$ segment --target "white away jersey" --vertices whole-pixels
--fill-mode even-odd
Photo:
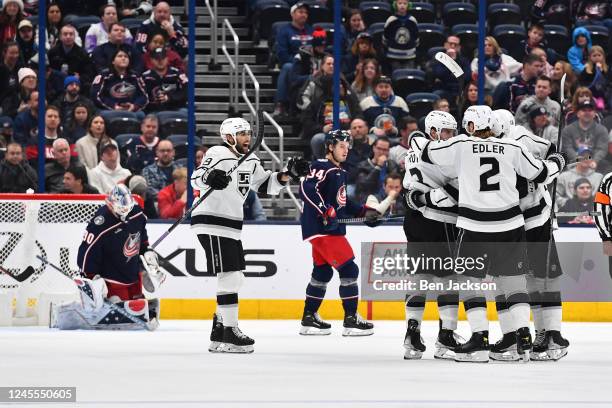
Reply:
[[[512,230],[524,225],[523,215],[519,206],[519,194],[516,186],[517,174],[529,180],[540,182],[546,181],[549,169],[544,162],[536,158],[521,144],[513,140],[493,138],[484,139],[460,135],[446,141],[428,144],[422,152],[421,161],[441,166],[441,171],[449,178],[457,177],[459,185],[459,205],[457,226],[471,231],[486,232],[499,232]],[[553,169],[558,169],[552,164]]]
[[[232,180],[225,189],[213,192],[192,212],[191,228],[197,234],[209,234],[239,240],[243,222],[243,204],[251,188],[266,194],[278,194],[284,186],[278,180],[277,173],[264,170],[259,160],[255,155],[251,155],[246,161],[241,164],[231,176]],[[207,192],[209,187],[205,182],[206,177],[211,169],[219,169],[227,172],[235,165],[239,158],[232,150],[225,146],[214,146],[207,151],[200,166],[194,171],[191,177],[191,183],[194,189],[199,190],[201,195]]]
[[[423,150],[428,143],[438,143],[422,137],[413,137],[410,141],[410,148],[405,159],[405,167],[406,171],[403,182],[403,185],[406,190],[411,190],[415,189],[426,193],[426,205],[418,209],[424,217],[436,221],[455,224],[457,220],[457,208],[458,188],[457,179],[450,179],[443,174],[439,166],[428,163],[421,162],[421,154]]]

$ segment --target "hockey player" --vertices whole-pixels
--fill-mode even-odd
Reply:
[[[54,325],[61,329],[136,329],[142,327],[114,311],[105,300],[106,299],[146,323],[150,329],[157,327],[159,308],[157,299],[149,300],[143,298],[143,279],[139,255],[143,255],[147,267],[154,275],[147,278],[158,281],[163,280],[163,274],[159,269],[156,253],[148,249],[148,238],[146,230],[146,218],[139,205],[135,203],[128,189],[123,185],[116,185],[106,197],[106,206],[100,207],[87,227],[78,254],[77,263],[84,278],[75,280],[81,288],[81,302],[54,307]]]
[[[448,139],[456,135],[457,125],[455,118],[450,113],[439,111],[432,111],[425,117],[425,127],[428,137],[416,137],[421,132],[413,132],[409,141],[410,149],[405,159],[406,174],[403,182],[406,193],[406,203],[409,208],[404,219],[404,230],[408,243],[408,254],[423,255],[444,259],[453,255],[453,247],[457,233],[455,225],[457,216],[456,198],[457,188],[456,180],[450,180],[442,174],[439,168],[430,164],[421,162],[421,152],[430,139],[434,143]],[[437,299],[440,318],[440,328],[436,345],[435,358],[454,359],[454,351],[458,344],[454,332],[457,328],[459,292],[444,291],[439,293]],[[420,330],[427,294],[426,290],[416,290],[406,296],[406,313],[407,329],[404,341],[405,359],[420,359],[426,348],[421,339]],[[453,270],[430,270],[412,275],[414,279],[443,282],[443,286],[447,287],[446,283],[453,274]]]
[[[273,173],[264,169],[255,154],[250,156],[230,175],[226,174],[244,154],[248,153],[251,140],[251,128],[249,123],[241,118],[228,118],[220,125],[220,134],[224,144],[210,148],[191,177],[191,185],[202,194],[211,189],[216,190],[192,212],[191,226],[206,253],[208,270],[217,275],[217,308],[213,321],[209,352],[250,353],[254,351],[254,340],[242,333],[238,326],[238,293],[242,283],[245,266],[244,250],[240,239],[243,221],[243,203],[251,189],[268,194],[279,194],[284,185],[290,178],[297,179],[308,172],[308,163],[302,159],[290,159],[286,171]]]
[[[534,183],[518,177],[521,210],[525,221],[526,241],[530,244],[526,246],[529,269],[527,280],[531,309],[534,317],[535,337],[531,359],[536,360],[558,360],[567,354],[568,341],[561,336],[561,323],[562,317],[560,285],[561,267],[551,231],[551,222],[550,218],[552,201],[546,185]],[[554,144],[547,140],[533,134],[522,126],[516,126],[512,114],[506,110],[495,110],[494,114],[499,126],[495,131],[497,136],[512,139],[521,143],[537,158],[544,158],[556,151]],[[519,361],[519,356],[516,350],[516,337],[514,333],[517,328],[513,325],[504,294],[500,293],[496,297],[496,307],[503,336],[501,340],[491,346],[490,357],[495,360],[506,361]],[[548,241],[552,239],[550,258],[548,259]]]
[[[333,268],[338,271],[340,280],[339,292],[345,314],[343,324],[343,336],[363,336],[373,334],[373,324],[363,320],[357,311],[359,295],[358,280],[359,269],[354,260],[354,253],[345,236],[347,227],[337,221],[347,215],[360,216],[366,215],[366,225],[375,226],[380,215],[377,211],[355,203],[346,197],[346,171],[340,167],[347,157],[350,143],[350,134],[343,130],[333,130],[326,135],[325,141],[326,157],[312,162],[310,166],[310,172],[301,183],[300,194],[304,204],[303,212],[300,219],[303,239],[310,242],[312,246],[313,266],[311,280],[306,289],[305,307],[301,323],[300,335],[325,335],[330,334],[331,325],[321,320],[317,312],[325,295],[327,286],[333,275]]]
[[[446,141],[427,145],[422,152],[421,158],[423,162],[439,165],[447,177],[458,177],[459,190],[457,227],[460,228],[457,254],[475,260],[486,257],[490,275],[494,276],[496,285],[505,294],[510,314],[516,327],[517,351],[527,361],[532,345],[529,324],[530,313],[524,265],[525,238],[524,221],[519,205],[519,194],[516,188],[516,174],[537,183],[546,183],[558,175],[565,165],[565,157],[556,153],[549,155],[546,160],[536,159],[521,143],[511,140],[495,138],[492,130],[493,116],[491,109],[486,106],[472,106],[464,113],[463,126],[471,136],[461,135]],[[456,361],[489,362],[488,327],[485,295],[477,289],[464,297],[464,304],[472,332],[470,340],[456,348]],[[487,272],[485,268],[472,268],[460,276],[464,282],[474,284],[479,283]]]

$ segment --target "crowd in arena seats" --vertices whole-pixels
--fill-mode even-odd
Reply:
[[[349,194],[364,201],[369,194],[383,192],[386,172],[403,172],[401,157],[408,139],[408,129],[424,131],[424,116],[433,109],[444,109],[456,115],[478,102],[478,50],[477,1],[451,2],[428,1],[410,2],[405,0],[372,2],[355,0],[343,1],[342,17],[345,40],[341,45],[342,61],[333,60],[333,2],[324,0],[251,0],[249,9],[259,21],[255,28],[254,39],[268,39],[272,61],[279,69],[275,116],[278,120],[295,121],[295,126],[308,147],[305,154],[321,158],[324,134],[331,129],[332,105],[329,65],[340,65],[342,70],[341,126],[353,134],[353,148],[345,165],[349,175]],[[572,160],[588,154],[591,159],[564,174],[558,204],[562,206],[586,192],[586,182],[578,188],[575,184],[578,179],[588,180],[591,195],[597,188],[597,177],[612,170],[612,92],[609,48],[612,28],[612,4],[608,1],[575,1],[549,0],[541,2],[490,2],[487,11],[487,34],[484,45],[484,102],[495,109],[507,109],[516,115],[516,122],[537,135],[557,143],[561,111],[565,114],[566,127],[562,131],[562,148]],[[465,85],[461,90],[459,82],[433,55],[443,51],[459,64],[465,72]],[[318,90],[319,109],[314,109],[310,103],[314,88]],[[560,98],[560,82],[565,73],[566,79],[563,107]],[[376,180],[376,186],[364,187],[364,180]],[[359,110],[353,107],[352,96],[359,101]],[[298,65],[299,76],[290,75]],[[366,169],[379,171],[376,177]]]

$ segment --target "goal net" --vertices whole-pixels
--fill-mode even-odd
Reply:
[[[76,263],[77,252],[86,226],[100,206],[104,205],[104,195],[40,194],[0,194],[0,265],[5,272],[0,271],[0,325],[25,325],[48,324],[49,303],[77,299],[77,291],[72,282],[58,272],[47,266],[37,256],[52,262],[74,276],[78,274]],[[6,274],[17,276],[29,266],[34,267],[34,273],[26,280],[21,283]]]

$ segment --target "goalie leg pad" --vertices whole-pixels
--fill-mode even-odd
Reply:
[[[88,310],[83,308],[79,302],[75,302],[67,304],[52,305],[51,310],[50,327],[62,330],[73,330],[77,329],[92,330],[143,330],[142,326],[133,322],[124,316],[112,309],[108,303],[103,303],[102,307],[96,310]],[[116,306],[122,308],[128,313],[141,320],[151,326],[150,328],[156,328],[155,321],[153,324],[149,320],[149,311],[147,299],[139,299],[117,303]]]
[[[104,280],[100,278],[94,279],[79,278],[74,281],[79,288],[79,292],[81,300],[82,308],[87,311],[94,311],[102,308],[104,301],[108,294],[108,289]]]

